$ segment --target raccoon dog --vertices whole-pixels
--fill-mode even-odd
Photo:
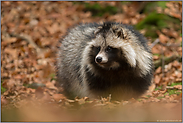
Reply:
[[[121,23],[110,22],[106,22],[102,24],[92,23],[85,24],[81,24],[71,29],[62,41],[61,46],[58,52],[57,67],[57,75],[58,81],[63,88],[66,95],[70,98],[74,98],[75,96],[82,97],[86,96],[90,98],[105,97],[109,96],[111,94],[112,99],[119,100],[126,100],[132,98],[136,98],[145,92],[151,84],[153,63],[152,65],[152,55],[149,49],[147,44],[147,40],[138,32],[134,30],[131,26],[125,25]]]

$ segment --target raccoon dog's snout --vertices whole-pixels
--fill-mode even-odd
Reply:
[[[99,53],[95,58],[95,62],[98,64],[104,64],[108,62],[108,59],[105,53]]]
[[[102,57],[98,56],[97,58],[96,56],[96,62],[98,63],[102,62]]]

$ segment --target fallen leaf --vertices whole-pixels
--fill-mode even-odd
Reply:
[[[156,75],[154,79],[155,84],[159,84],[161,80],[161,77],[157,75]]]
[[[174,85],[173,87],[176,89],[178,89],[182,90],[182,85]]]
[[[2,42],[1,41],[1,45],[5,45],[16,42],[17,40],[17,38],[15,37],[10,37],[12,38],[8,38]]]
[[[157,74],[161,73],[162,72],[162,68],[160,67],[158,67],[155,72]]]
[[[46,85],[47,88],[57,90],[57,87],[55,87],[54,83],[50,82],[47,82]]]
[[[53,94],[52,96],[54,100],[58,102],[59,101],[62,99],[66,99],[66,97],[62,94]]]
[[[9,89],[14,88],[15,84],[16,86],[16,81],[13,79],[11,79],[6,82],[6,87]]]
[[[10,55],[15,59],[17,59],[18,55],[18,49],[6,48],[5,47],[4,53],[6,53]]]
[[[1,96],[1,105],[7,105],[9,102],[7,99],[6,100],[4,96]]]
[[[162,34],[159,34],[159,38],[161,43],[167,43],[169,39],[168,37]]]
[[[155,55],[153,57],[154,60],[158,60],[159,58],[159,56]]]
[[[21,79],[25,78],[25,75],[21,75],[20,74],[16,75],[12,78],[17,79]]]
[[[148,90],[149,93],[152,93],[154,90],[156,86],[155,83],[152,83]]]
[[[175,96],[175,100],[182,100],[182,93],[178,95],[177,96],[176,98]]]
[[[174,61],[172,65],[177,68],[181,65],[177,60],[174,60]]]

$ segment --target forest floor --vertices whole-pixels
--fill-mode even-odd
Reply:
[[[182,120],[182,27],[182,2],[165,2],[163,7],[156,6],[155,10],[157,15],[162,14],[174,19],[167,22],[167,26],[156,28],[162,19],[157,18],[154,26],[155,30],[145,28],[139,30],[142,34],[146,35],[152,50],[155,67],[153,83],[147,92],[138,99],[131,99],[127,101],[111,101],[111,97],[91,100],[87,97],[81,98],[75,98],[75,100],[68,100],[62,93],[63,89],[56,86],[55,65],[56,53],[60,45],[59,39],[66,34],[68,28],[81,22],[93,22],[114,21],[132,25],[139,25],[140,21],[149,24],[147,21],[148,14],[142,11],[146,10],[149,3],[129,2],[125,3],[119,2],[71,2],[30,2],[24,1],[16,2],[1,2],[1,114],[1,121],[44,121],[58,121],[115,121],[121,122],[128,121],[181,122]],[[101,16],[95,14],[105,10],[108,6],[113,13],[104,12]],[[155,35],[153,37],[147,35],[149,30]],[[93,9],[98,7],[101,11]]]

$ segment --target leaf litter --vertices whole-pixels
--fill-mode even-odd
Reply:
[[[48,1],[44,2],[5,1],[1,2],[2,6],[1,31],[2,29],[1,54],[1,88],[5,88],[6,91],[1,94],[2,120],[11,122],[18,121],[46,121],[105,121],[103,122],[112,121],[117,122],[128,121],[134,122],[137,121],[173,121],[178,122],[182,121],[181,114],[182,110],[181,106],[182,100],[182,50],[181,46],[182,42],[182,37],[181,32],[177,29],[177,25],[182,27],[182,2],[176,2],[172,1],[166,2],[166,8],[164,9],[158,8],[157,11],[164,14],[171,16],[180,20],[179,25],[175,23],[172,25],[176,28],[164,28],[156,32],[158,36],[159,42],[152,47],[153,58],[158,64],[155,69],[153,82],[148,91],[138,99],[131,99],[127,101],[115,101],[111,100],[112,96],[110,94],[107,98],[103,98],[92,100],[87,97],[79,98],[77,97],[73,100],[67,99],[62,93],[63,89],[57,86],[55,74],[56,74],[54,63],[55,63],[57,47],[61,44],[57,40],[66,34],[68,28],[81,22],[90,22],[113,21],[124,22],[122,23],[134,25],[144,19],[147,15],[143,13],[139,13],[146,4],[147,3],[133,2],[126,3],[114,2],[106,2],[102,1],[94,2],[87,2],[85,3],[94,4],[96,3],[102,6],[110,5],[111,6],[118,7],[119,11],[113,15],[105,14],[101,17],[92,17],[92,11],[84,11],[85,5],[72,2],[65,2],[61,1],[55,2]],[[150,42],[149,46],[153,43],[153,39],[147,37]],[[147,30],[139,30],[145,33]]]

